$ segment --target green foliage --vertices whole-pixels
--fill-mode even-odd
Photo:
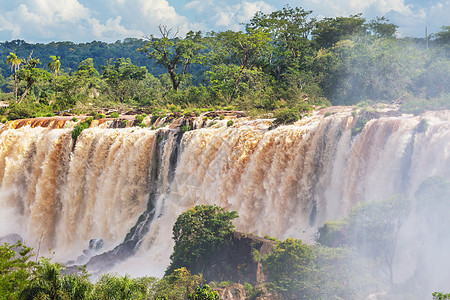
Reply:
[[[389,102],[402,101],[402,111],[416,113],[429,109],[449,109],[450,96],[449,26],[443,26],[442,30],[432,35],[429,49],[418,48],[411,39],[395,37],[397,26],[383,16],[367,21],[360,15],[326,18],[318,21],[314,13],[299,7],[286,6],[282,9],[266,14],[258,11],[242,31],[212,32],[203,37],[200,32],[188,32],[184,38],[177,36],[178,32],[163,25],[159,26],[161,38],[150,36],[146,41],[139,39],[127,39],[110,44],[97,42],[78,44],[66,42],[33,45],[19,40],[0,43],[0,56],[6,57],[0,69],[0,87],[7,93],[2,98],[17,104],[28,102],[26,106],[11,109],[11,119],[48,115],[54,111],[61,112],[75,108],[81,113],[105,107],[114,108],[126,106],[135,107],[148,106],[153,111],[169,108],[173,112],[181,112],[187,108],[198,116],[198,108],[212,109],[219,106],[227,106],[246,111],[248,116],[266,116],[270,113],[280,114],[281,123],[290,122],[299,118],[294,111],[304,111],[316,106],[333,104],[348,105],[367,100]],[[30,48],[38,58],[20,59],[28,56]],[[152,112],[152,124],[160,115]],[[41,60],[51,74],[39,65]]]
[[[347,248],[331,248],[320,246],[307,245],[298,240],[288,238],[283,242],[279,243],[271,254],[263,261],[263,265],[269,280],[268,287],[281,295],[285,299],[361,299],[377,282],[373,279],[372,275],[373,270],[364,265],[365,268],[356,268],[356,264],[361,265],[363,262],[359,260],[352,251]],[[353,267],[348,264],[351,259],[353,262]],[[365,271],[355,271],[360,269]]]
[[[204,281],[201,275],[192,275],[185,267],[176,269],[171,273],[165,275],[163,279],[158,282],[155,286],[154,298],[159,299],[175,300],[182,299],[186,299],[191,294],[195,292],[196,287],[203,283]]]
[[[391,285],[393,281],[393,265],[394,257],[397,245],[397,239],[400,228],[408,216],[411,208],[411,204],[409,200],[400,196],[396,196],[385,200],[360,203],[353,208],[346,219],[340,222],[327,222],[319,231],[320,235],[318,241],[328,246],[343,246],[348,245],[356,247],[361,254],[370,258],[380,258],[382,262],[382,266],[389,279]]]
[[[138,123],[142,123],[144,119],[145,118],[141,115],[135,115],[135,119]]]
[[[140,278],[134,279],[127,275],[123,276],[119,276],[115,274],[111,274],[107,273],[102,275],[98,281],[96,282],[95,287],[93,294],[93,299],[121,299],[125,300],[142,299],[147,299],[150,295],[151,292],[149,288],[157,281],[153,278]]]
[[[112,112],[111,115],[112,118],[118,118],[119,116],[120,115],[116,112]]]
[[[323,245],[330,247],[337,247],[341,245],[346,245],[346,232],[344,228],[348,223],[345,221],[327,221],[323,226],[319,228],[318,234],[319,234],[318,238],[318,242]]]
[[[219,300],[219,296],[217,292],[212,290],[206,283],[203,287],[198,286],[195,291],[195,292],[189,295],[188,298],[190,300]]]
[[[191,127],[188,125],[182,125],[180,128],[180,132],[183,133],[184,133],[191,130]]]
[[[261,261],[262,257],[261,258],[261,254],[258,249],[254,248],[252,248],[251,251],[251,255],[253,262],[257,262]]]
[[[435,110],[448,109],[450,108],[450,93],[446,93],[434,98],[431,98],[427,100],[422,98],[411,98],[406,102],[402,104],[401,109],[402,113],[410,113],[416,115],[428,110],[433,111]]]
[[[433,300],[445,300],[450,299],[450,293],[434,292],[433,291],[432,297],[433,295]]]
[[[234,125],[234,121],[232,120],[228,120],[227,123],[227,127],[230,127]]]
[[[0,245],[0,299],[17,299],[22,289],[26,286],[32,275],[32,271],[36,264],[29,259],[32,257],[32,249],[24,245],[19,241],[13,245],[8,244]]]
[[[345,17],[325,18],[317,23],[317,27],[313,30],[314,40],[319,48],[330,48],[341,40],[348,39],[356,35],[361,35],[366,32],[365,23],[365,19],[361,17],[361,14]]]
[[[178,217],[173,229],[173,238],[175,242],[174,250],[171,256],[171,263],[165,274],[169,274],[174,270],[181,267],[185,267],[193,273],[201,272],[203,267],[219,248],[223,246],[230,237],[230,235],[234,230],[232,220],[238,217],[236,211],[226,212],[223,208],[213,205],[200,205],[194,207],[183,213]]]
[[[436,43],[440,45],[444,45],[448,47],[450,44],[450,26],[442,26],[441,28],[442,30],[432,35]]]
[[[273,252],[264,260],[263,264],[268,273],[269,279],[273,284],[273,288],[288,299],[308,299],[307,287],[306,283],[312,270],[314,261],[316,257],[312,247],[304,244],[299,240],[289,238],[277,245]]]
[[[165,68],[170,76],[170,79],[174,90],[178,90],[179,86],[182,81],[187,69],[190,64],[200,63],[201,55],[201,50],[205,48],[202,42],[200,32],[195,32],[191,31],[187,33],[185,38],[181,39],[176,36],[177,32],[175,33],[164,25],[159,25],[159,30],[161,35],[161,39],[155,39],[152,35],[149,39],[149,42],[138,50],[145,53],[157,63]]]
[[[34,275],[21,292],[20,299],[30,300],[35,299],[66,299],[69,297],[68,292],[76,292],[76,289],[70,288],[70,283],[76,282],[68,280],[66,283],[67,290],[63,289],[63,278],[61,275],[62,264],[56,263],[51,263],[49,259],[41,258],[40,263],[36,265]]]
[[[279,109],[274,112],[274,116],[276,119],[275,123],[278,124],[283,124],[292,123],[298,121],[300,118],[300,114],[298,110],[299,109],[292,108],[294,109],[288,108],[281,108],[283,109]]]
[[[394,38],[398,28],[398,26],[389,22],[387,18],[383,16],[384,17],[377,17],[369,22],[368,27],[368,29],[372,31],[378,38]]]
[[[90,124],[92,123],[93,119],[92,117],[88,117],[82,122],[76,125],[72,131],[72,137],[75,141],[76,140],[83,130],[89,128]]]

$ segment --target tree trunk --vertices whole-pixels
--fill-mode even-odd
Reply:
[[[173,88],[176,92],[177,91],[180,83],[178,79],[175,77],[177,77],[174,69],[169,69],[168,71],[172,82]]]
[[[234,89],[230,99],[232,101],[236,96],[239,88],[239,84],[242,79],[243,76],[242,75],[244,69],[242,68],[240,72],[239,73],[239,77],[235,79]]]
[[[17,95],[18,91],[17,84],[17,75],[16,70],[14,75],[15,81],[15,101],[17,104]]]
[[[33,83],[29,83],[26,88],[24,92],[21,96],[18,102],[16,103],[19,104],[20,104],[27,94],[27,93],[31,87]]]
[[[56,95],[56,100],[57,102],[57,97],[58,99],[57,94],[57,76],[56,74],[55,81],[55,95],[56,93],[55,97]]]

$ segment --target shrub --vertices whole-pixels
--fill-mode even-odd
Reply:
[[[188,125],[184,125],[180,127],[181,134],[182,133],[184,133],[191,130],[191,127]]]
[[[111,117],[114,118],[118,118],[119,116],[120,115],[116,112],[112,112],[114,113],[111,113]]]
[[[77,138],[85,128],[81,123],[77,125],[76,125],[72,131],[72,137],[75,141]]]
[[[91,117],[87,117],[85,120],[85,121],[88,125],[88,128],[90,126],[93,121],[93,118]]]
[[[230,127],[234,125],[234,121],[232,120],[228,120],[227,123],[227,127]]]
[[[138,123],[142,123],[144,119],[145,118],[141,115],[135,115],[135,119]]]
[[[300,118],[300,114],[298,110],[299,109],[291,108],[283,108],[275,111],[274,116],[276,119],[275,123],[279,124],[283,124],[292,123],[298,121]]]
[[[75,117],[73,117],[72,120],[74,122],[78,122],[78,119]]]
[[[202,272],[204,267],[213,256],[216,251],[225,245],[226,240],[234,230],[232,220],[238,217],[237,213],[234,211],[229,212],[222,208],[215,205],[200,205],[194,207],[183,213],[178,217],[173,229],[173,238],[175,242],[174,250],[171,256],[171,262],[165,274],[169,274],[174,270],[181,267],[186,267],[193,273]]]
[[[415,129],[417,133],[423,133],[427,131],[429,127],[429,123],[427,119],[423,118],[416,127]]]
[[[196,289],[196,291],[188,296],[188,299],[191,300],[219,300],[219,296],[217,291],[213,291],[206,283],[203,287],[198,286]]]

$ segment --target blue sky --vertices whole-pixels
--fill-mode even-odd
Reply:
[[[444,25],[450,25],[450,0],[316,0],[295,1],[291,0],[248,0],[244,1],[232,0],[14,0],[0,0],[0,41],[22,39],[31,42],[69,41],[80,42],[89,42],[95,40],[111,42],[129,37],[142,37],[157,33],[157,26],[162,23],[179,30],[181,35],[188,30],[217,31],[230,29],[235,30],[242,29],[241,23],[247,22],[258,11],[269,12],[280,9],[285,5],[296,6],[313,11],[313,15],[319,18],[326,17],[347,16],[352,14],[363,13],[364,18],[371,19],[377,16],[386,16],[394,23],[399,25],[399,35],[423,37],[426,25],[429,33],[437,32]]]

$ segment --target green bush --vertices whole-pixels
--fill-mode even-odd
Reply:
[[[286,124],[295,122],[299,120],[300,118],[300,114],[298,109],[294,108],[281,108],[283,109],[279,109],[274,112],[274,116],[276,119],[275,123],[278,124]]]
[[[190,300],[219,300],[219,296],[217,291],[213,291],[206,283],[203,287],[198,286],[195,291],[195,292],[189,295],[188,298]]]
[[[230,235],[234,230],[232,220],[238,217],[237,213],[234,211],[229,212],[222,208],[215,205],[200,205],[192,208],[181,214],[173,227],[173,237],[175,244],[173,252],[171,256],[171,262],[165,274],[169,274],[174,270],[184,266],[193,273],[203,272],[204,268],[217,250],[224,246]]]
[[[230,127],[234,125],[234,121],[232,120],[228,120],[227,123],[227,127]]]
[[[81,133],[85,128],[86,127],[82,124],[84,123],[79,123],[81,124],[76,125],[72,131],[72,137],[75,141]]]
[[[144,119],[145,118],[141,115],[135,115],[135,119],[138,123],[142,123]]]
[[[112,118],[118,118],[119,116],[120,115],[116,112],[112,112],[111,115]]]
[[[91,117],[87,117],[84,122],[85,122],[88,124],[88,128],[90,126],[93,121],[93,118]]]
[[[182,125],[184,126],[180,126],[180,132],[183,133],[184,133],[191,130],[191,127],[188,125]]]

